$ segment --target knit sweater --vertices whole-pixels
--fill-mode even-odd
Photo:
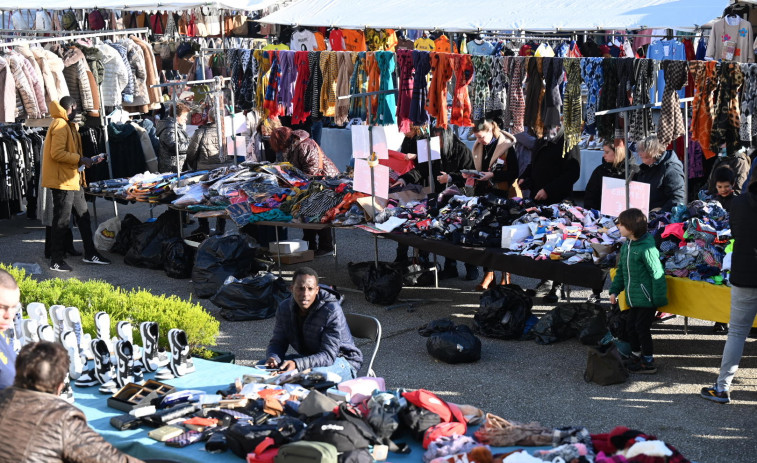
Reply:
[[[724,44],[728,41],[736,41],[734,55],[731,60],[744,63],[748,62],[751,63],[755,62],[752,46],[752,27],[750,22],[739,18],[739,25],[729,26],[724,18],[713,24],[705,55],[718,61],[724,59]]]

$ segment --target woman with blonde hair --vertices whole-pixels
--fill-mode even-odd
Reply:
[[[603,160],[601,164],[595,168],[586,186],[584,196],[584,207],[588,209],[593,209],[597,210],[601,209],[603,177],[622,179],[626,179],[626,152],[625,145],[621,142],[617,147],[613,141],[603,143]],[[628,177],[631,178],[638,170],[638,165],[629,158],[629,170]]]

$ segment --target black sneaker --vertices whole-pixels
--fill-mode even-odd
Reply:
[[[83,262],[93,264],[106,265],[111,263],[112,262],[108,259],[95,252],[95,253],[88,257],[84,257],[82,260]]]
[[[727,334],[728,332],[728,325],[724,323],[716,322],[713,327],[712,332],[718,334]]]
[[[708,400],[722,404],[726,404],[730,402],[730,396],[728,391],[719,391],[714,387],[705,387],[701,389],[700,396]]]
[[[474,281],[479,279],[480,277],[480,273],[478,269],[478,267],[471,267],[466,270],[466,274],[464,278],[464,280],[469,281]]]
[[[592,304],[599,304],[601,301],[601,296],[597,294],[593,294],[588,297],[586,302]]]
[[[648,362],[641,358],[639,362],[630,363],[626,366],[629,371],[633,373],[644,374],[655,374],[657,371],[654,361]]]
[[[50,264],[50,270],[62,272],[69,272],[73,270],[73,268],[69,265],[62,259],[55,259],[57,260],[52,260]]]
[[[316,257],[319,257],[328,255],[333,254],[333,248],[331,249],[317,249],[314,254],[315,254]]]

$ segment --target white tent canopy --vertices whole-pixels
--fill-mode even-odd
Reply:
[[[317,27],[339,27],[351,29],[376,28],[445,30],[451,32],[517,30],[545,31],[618,30],[653,28],[689,29],[703,24],[721,15],[730,0],[477,0],[470,2],[454,0],[302,0],[258,20],[265,23]]]
[[[51,0],[45,3],[36,3],[24,4],[17,0],[0,0],[0,10],[33,9],[59,10],[76,9],[82,9],[89,10],[95,7],[105,10],[115,9],[120,10],[145,10],[178,11],[196,7],[206,6],[219,9],[253,11],[262,9],[275,4],[279,0],[152,0]]]

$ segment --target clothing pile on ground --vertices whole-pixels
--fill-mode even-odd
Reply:
[[[703,201],[697,200],[686,206],[676,206],[671,213],[650,213],[650,230],[654,235],[663,261],[666,274],[721,285],[727,283],[731,248],[732,249],[728,214],[716,200]]]
[[[268,373],[245,375],[245,384],[238,382],[218,392],[234,409],[220,402],[213,404],[208,395],[199,391],[176,391],[163,398],[161,408],[155,414],[129,420],[132,424],[127,428],[160,426],[170,417],[176,425],[175,437],[164,440],[167,446],[182,447],[199,442],[209,453],[230,452],[249,461],[271,461],[291,455],[311,455],[314,461],[346,462],[379,461],[392,458],[392,454],[420,451],[402,441],[412,440],[422,445],[424,463],[467,461],[515,463],[552,461],[584,462],[601,461],[606,462],[689,461],[672,446],[650,435],[620,426],[605,434],[592,434],[584,427],[549,428],[536,423],[513,422],[471,406],[449,403],[427,390],[387,390],[383,378],[364,377],[342,382],[334,373],[299,373],[295,372],[272,376]],[[125,420],[116,418],[110,421],[116,428]]]
[[[377,215],[376,223],[383,223],[393,217],[405,220],[396,231],[415,234],[427,238],[448,240],[461,245],[508,248],[510,254],[518,254],[538,260],[562,260],[569,264],[593,261],[593,253],[603,258],[600,265],[614,266],[614,260],[606,258],[609,249],[621,236],[611,217],[567,203],[538,207],[533,201],[516,198],[508,199],[490,194],[482,197],[470,197],[462,195],[454,188],[448,188],[436,199],[425,202],[410,203],[404,206],[388,207]]]
[[[344,226],[354,225],[364,221],[364,212],[356,200],[367,195],[354,191],[351,178],[336,178],[312,179],[288,163],[266,164],[246,164],[222,167],[209,171],[201,171],[181,174],[181,180],[177,182],[177,174],[140,174],[128,180],[110,180],[91,183],[88,191],[127,200],[155,202],[170,202],[177,207],[191,212],[210,211],[225,211],[238,226],[261,221],[289,222],[294,219],[306,223],[328,223]]]

